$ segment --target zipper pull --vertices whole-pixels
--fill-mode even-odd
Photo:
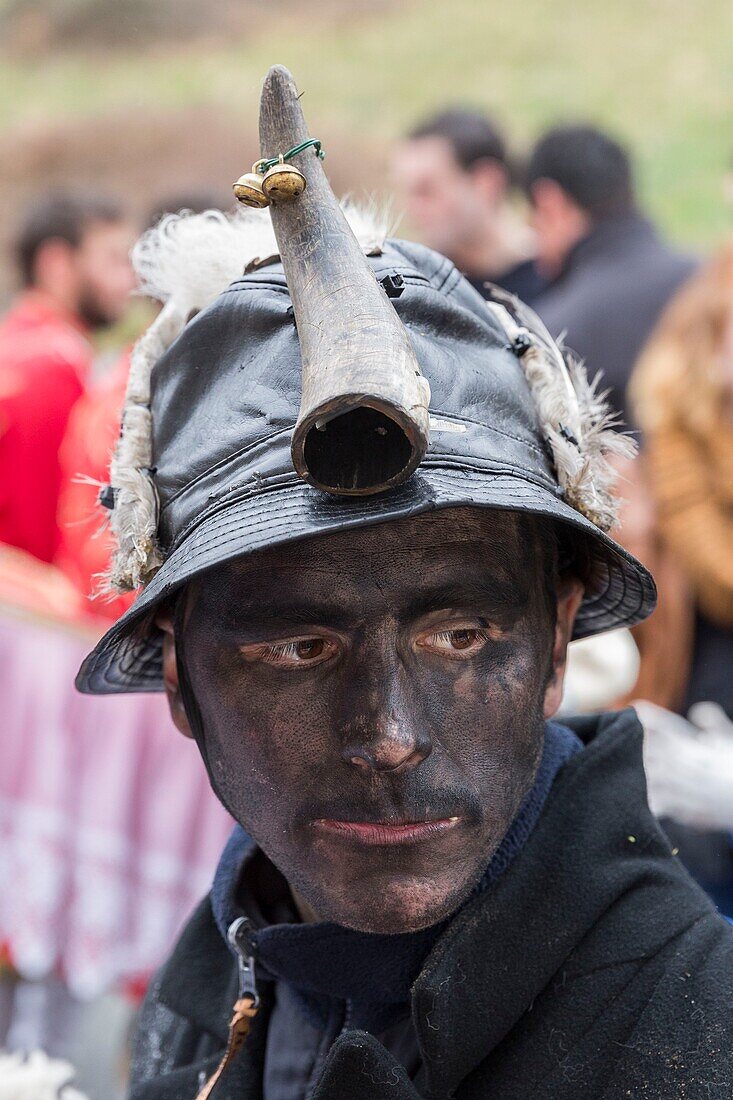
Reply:
[[[236,955],[237,959],[239,982],[239,999],[247,997],[251,999],[254,1007],[258,1009],[260,1001],[257,991],[254,968],[254,957],[255,951],[252,933],[253,929],[252,922],[246,917],[241,917],[234,920],[227,930],[227,938]]]
[[[232,922],[227,931],[227,938],[237,957],[239,984],[239,996],[234,1006],[233,1015],[230,1023],[227,1046],[223,1056],[216,1070],[197,1095],[196,1100],[209,1100],[217,1084],[228,1067],[243,1047],[253,1020],[258,1010],[260,1002],[256,987],[254,968],[254,947],[251,922],[245,916]]]

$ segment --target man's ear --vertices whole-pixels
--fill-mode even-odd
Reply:
[[[535,220],[539,219],[552,229],[553,237],[562,238],[564,247],[568,249],[587,234],[591,227],[591,218],[556,181],[546,178],[539,178],[530,187],[531,204],[535,212]]]
[[[163,632],[163,678],[170,711],[173,721],[178,730],[187,737],[192,738],[193,734],[182,701],[180,691],[173,624],[170,616],[162,612],[156,619],[156,624]]]
[[[554,212],[565,205],[566,199],[563,189],[553,179],[541,178],[532,183],[530,189],[532,205],[538,209]]]
[[[567,647],[571,639],[576,615],[584,595],[584,586],[580,580],[573,578],[560,582],[557,600],[557,616],[553,646],[551,675],[546,688],[544,700],[544,716],[547,720],[555,715],[561,704],[567,658]]]

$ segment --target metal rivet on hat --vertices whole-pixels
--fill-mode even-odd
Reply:
[[[115,506],[116,491],[112,485],[108,484],[101,487],[98,497],[99,504],[103,507],[109,510],[113,510]]]
[[[395,299],[400,297],[404,291],[405,287],[405,280],[403,276],[397,273],[391,273],[379,280],[385,292],[390,299]]]
[[[514,338],[511,344],[511,349],[517,357],[522,358],[530,349],[533,345],[533,340],[531,334],[525,329],[521,329]]]

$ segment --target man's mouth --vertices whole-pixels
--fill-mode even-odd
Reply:
[[[423,821],[358,821],[331,819],[317,819],[312,822],[313,828],[318,832],[363,845],[384,846],[413,843],[437,837],[450,830],[459,822],[460,818],[455,816],[446,818]]]

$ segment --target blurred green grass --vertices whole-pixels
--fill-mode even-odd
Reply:
[[[125,53],[112,50],[50,56],[42,62],[4,59],[0,81],[0,131],[43,120],[96,115],[126,107],[145,125],[145,109],[219,103],[236,106],[244,115],[255,116],[260,81],[271,62],[288,64],[305,94],[308,117],[313,133],[343,132],[388,141],[424,112],[447,102],[467,102],[489,108],[503,123],[521,150],[539,130],[559,119],[591,118],[629,142],[637,158],[642,199],[672,236],[691,245],[706,246],[731,229],[731,214],[723,198],[723,182],[733,151],[733,4],[728,0],[522,0],[511,4],[485,0],[397,0],[390,9],[378,8],[373,16],[319,18],[312,3],[254,33],[249,41],[224,45],[211,42]]]

